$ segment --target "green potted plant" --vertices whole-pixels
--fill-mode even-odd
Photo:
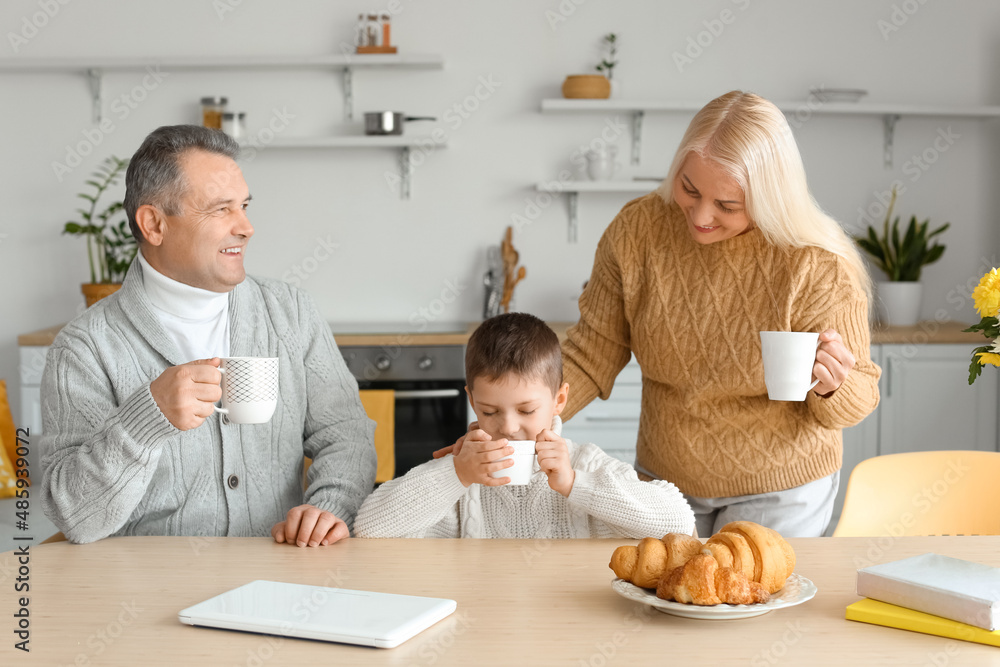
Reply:
[[[619,63],[616,59],[617,51],[617,35],[614,33],[609,33],[603,37],[603,45],[607,54],[603,57],[602,62],[597,65],[595,69],[605,75],[609,81],[613,80],[613,69]]]
[[[119,289],[122,281],[137,251],[137,245],[124,217],[118,221],[112,219],[118,214],[123,212],[123,203],[117,200],[99,210],[100,197],[112,186],[118,183],[128,165],[128,161],[111,156],[105,160],[85,183],[92,191],[78,193],[78,197],[89,202],[89,209],[77,209],[82,221],[72,220],[65,223],[63,233],[86,237],[91,282],[80,285],[88,307]]]
[[[883,312],[882,316],[885,323],[891,326],[912,326],[918,322],[922,293],[922,287],[919,281],[923,267],[939,260],[946,247],[932,239],[947,230],[950,222],[929,232],[929,219],[920,222],[912,215],[907,228],[901,234],[899,215],[890,223],[897,194],[894,186],[880,236],[870,225],[866,236],[856,237],[855,241],[872,259],[877,267],[885,273],[889,280],[877,282],[877,289]]]
[[[592,74],[570,75],[566,77],[562,87],[563,97],[569,99],[605,99],[611,96],[613,88],[612,83],[614,67],[619,63],[616,59],[617,51],[617,34],[608,32],[602,39],[602,43],[605,53],[601,61],[595,68],[600,74]]]

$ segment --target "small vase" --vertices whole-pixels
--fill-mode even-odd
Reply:
[[[86,305],[88,308],[98,301],[112,294],[121,288],[121,283],[102,283],[98,284],[81,284],[81,291],[85,297]]]
[[[611,85],[607,78],[601,74],[593,75],[573,75],[567,76],[562,86],[563,97],[569,99],[607,99],[611,92]]]
[[[879,318],[883,323],[889,326],[915,326],[919,320],[922,297],[922,284],[914,281],[877,282],[877,298]]]

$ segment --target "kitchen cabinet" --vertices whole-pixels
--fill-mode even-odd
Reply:
[[[337,55],[299,56],[210,56],[154,58],[43,58],[0,61],[0,73],[18,74],[77,73],[86,77],[88,81],[94,124],[103,127],[104,116],[103,84],[106,74],[148,70],[152,76],[162,70],[169,72],[198,71],[249,71],[328,70],[341,72],[345,120],[354,120],[354,70],[385,68],[418,69],[443,69],[443,57],[432,54],[365,54],[345,53]],[[415,149],[425,152],[448,146],[442,129],[431,135],[375,136],[273,137],[269,140],[241,141],[242,145],[255,149],[345,148],[390,149],[398,151],[400,198],[409,200],[413,170],[412,154]]]
[[[634,356],[617,377],[610,397],[606,400],[594,400],[564,424],[562,435],[576,442],[596,444],[612,457],[633,465],[635,460],[641,402],[642,378],[640,367]]]
[[[993,451],[998,450],[998,386],[1000,375],[988,367],[972,387],[967,382],[972,345],[882,345],[883,373],[879,414],[879,455],[907,452],[946,449],[963,449]]]

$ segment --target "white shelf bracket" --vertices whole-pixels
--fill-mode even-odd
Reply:
[[[568,242],[574,244],[578,242],[578,229],[579,225],[578,216],[578,201],[579,193],[575,191],[567,191],[569,209],[567,237]]]
[[[400,198],[404,200],[409,200],[411,193],[411,183],[413,170],[411,160],[411,147],[405,147],[400,150],[400,160],[399,164],[401,180],[400,183]]]
[[[902,117],[898,114],[887,114],[883,116],[884,143],[883,144],[883,160],[885,169],[892,169],[894,158],[894,133],[896,124]]]
[[[632,136],[631,159],[631,165],[640,165],[642,134],[642,125],[645,112],[641,110],[633,111],[632,118]]]
[[[92,68],[86,71],[92,102],[92,115],[94,124],[100,124],[102,120],[102,109],[103,105],[102,94],[102,77],[103,73],[101,70]]]
[[[353,121],[353,109],[354,105],[353,94],[353,69],[349,66],[344,68],[343,73],[343,99],[344,107],[343,112],[346,121]]]

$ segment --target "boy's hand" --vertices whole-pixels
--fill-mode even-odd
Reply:
[[[305,504],[293,508],[288,511],[285,521],[279,522],[272,527],[271,533],[276,542],[294,544],[300,547],[326,546],[349,536],[349,530],[346,523],[331,513],[310,505]]]
[[[444,457],[449,453],[458,456],[464,441],[468,434],[468,433],[459,438],[454,444],[435,451],[432,454],[432,458],[436,459]],[[474,421],[469,425],[469,432],[480,429],[479,428],[478,422]]]
[[[477,429],[466,434],[454,461],[456,472],[462,484],[467,487],[474,483],[490,486],[499,486],[511,482],[509,477],[494,478],[490,476],[491,472],[504,469],[513,465],[513,459],[502,461],[497,460],[514,453],[513,448],[509,446],[506,439],[492,441],[490,436],[484,431]]]
[[[536,437],[536,453],[540,469],[547,475],[550,488],[568,498],[575,481],[575,472],[570,463],[569,450],[565,440],[549,429],[545,429]]]

